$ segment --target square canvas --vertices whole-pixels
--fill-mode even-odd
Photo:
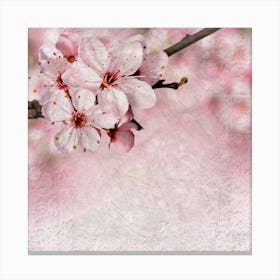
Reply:
[[[251,254],[251,29],[242,28],[28,28],[28,143],[29,147],[28,168],[28,206],[29,224],[28,249],[30,254]]]

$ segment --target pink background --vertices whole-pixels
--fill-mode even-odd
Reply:
[[[55,147],[52,138],[58,130],[45,119],[29,120],[29,251],[189,251],[224,251],[240,251],[247,252],[251,250],[251,36],[251,29],[222,29],[170,58],[166,76],[167,82],[179,81],[183,76],[188,76],[189,82],[178,90],[162,89],[155,90],[158,98],[156,107],[152,109],[136,112],[136,119],[145,128],[137,133],[135,147],[128,153],[123,153],[113,149],[109,150],[105,140],[97,152],[84,154],[77,151],[67,154],[60,153]],[[98,36],[107,34],[124,38],[140,32],[146,36],[149,48],[156,50],[163,49],[175,43],[187,34],[197,32],[196,28],[183,29],[124,29],[88,30]],[[37,52],[41,44],[47,42],[55,42],[61,29],[29,29],[29,75],[37,72]],[[38,98],[38,93],[33,93],[34,84],[30,83],[29,99]]]

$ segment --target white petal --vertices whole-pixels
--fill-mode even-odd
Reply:
[[[111,111],[103,111],[98,105],[92,110],[91,115],[91,117],[90,117],[94,126],[98,128],[102,128],[107,129],[114,128],[116,123],[117,123],[118,119]]]
[[[107,50],[105,46],[98,39],[91,37],[87,37],[82,40],[78,51],[79,55],[85,64],[88,65],[101,76],[104,74],[108,65],[109,59],[109,55]]]
[[[135,78],[127,78],[121,83],[120,83],[118,87],[125,93],[131,106],[134,107],[141,109],[150,108],[154,106],[156,102],[156,96],[153,89],[152,88],[149,84],[143,81],[138,80]]]
[[[69,152],[76,149],[78,144],[78,138],[77,129],[74,128],[70,126],[68,126],[64,128],[55,136],[55,144],[58,149],[63,152]]]
[[[99,88],[102,81],[101,79],[95,71],[91,68],[83,63],[79,61],[78,62],[68,69],[62,74],[62,79],[65,84],[72,87],[77,87],[75,88],[81,87],[86,88],[91,90],[95,90]]]
[[[84,128],[80,130],[79,137],[80,144],[85,152],[87,150],[95,151],[97,150],[100,144],[100,136],[96,129],[91,127],[84,127]]]
[[[54,82],[47,78],[43,75],[34,75],[30,77],[29,77],[28,81],[29,91],[30,98],[34,99],[34,97],[39,100],[40,104],[42,105],[48,102],[51,98],[55,97],[56,96],[52,93],[58,89],[54,87]]]
[[[140,68],[140,76],[145,76],[145,78],[139,78],[145,81],[151,85],[155,84],[158,80],[163,79],[163,76],[168,63],[168,58],[167,54],[163,51],[159,51],[161,52],[152,52],[148,54],[144,55],[143,63]]]
[[[121,91],[116,88],[112,87],[103,90],[99,92],[98,97],[98,102],[102,110],[111,112],[116,115],[116,116],[121,117],[127,112],[129,104],[126,95]]]
[[[44,87],[43,86],[41,90],[40,91],[40,104],[43,105],[49,102],[51,102],[55,100],[56,99],[56,95],[60,91],[55,88],[48,86]]]
[[[96,94],[86,89],[77,89],[72,95],[72,101],[74,106],[76,110],[80,112],[84,112],[93,107],[96,99]]]
[[[140,34],[135,34],[137,35],[134,35],[130,37],[126,40],[126,43],[134,42],[137,41],[141,43],[143,46],[145,42],[145,38],[144,36]]]
[[[51,79],[56,79],[56,78],[59,74],[64,72],[66,68],[67,62],[64,58],[61,52],[54,47],[53,45],[49,44],[44,44],[39,50],[39,55],[38,53],[39,59],[39,63],[44,74],[45,75]]]
[[[48,119],[52,122],[62,121],[70,119],[73,111],[73,108],[69,98],[64,91],[61,90],[56,93],[56,97],[54,100],[43,105],[42,110],[42,114]]]
[[[119,76],[124,76],[133,74],[138,70],[142,63],[143,57],[143,49],[140,43],[136,41],[128,43],[125,43],[119,46],[117,49],[113,51],[111,55],[111,59],[108,71],[115,73],[115,72],[119,72]]]

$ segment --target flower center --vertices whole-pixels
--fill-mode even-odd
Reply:
[[[65,84],[64,83],[62,79],[61,74],[58,75],[60,76],[58,76],[56,81],[57,85],[58,88],[65,91],[66,93],[68,90],[68,86]]]
[[[85,114],[80,112],[74,112],[73,114],[72,112],[71,124],[76,128],[81,128],[85,127],[85,126],[87,122],[87,118]]]
[[[114,73],[110,72],[107,72],[103,75],[102,80],[101,89],[107,88],[115,84],[119,77],[118,76],[119,71],[118,71]]]

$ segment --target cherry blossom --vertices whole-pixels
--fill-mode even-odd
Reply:
[[[114,128],[117,119],[110,114],[110,112],[106,112],[101,109],[99,105],[95,105],[95,95],[90,91],[86,89],[79,89],[71,94],[67,95],[64,90],[60,90],[57,94],[55,99],[53,102],[49,102],[43,106],[42,111],[43,115],[52,122],[52,124],[58,123],[62,125],[62,128],[55,137],[55,144],[58,149],[63,152],[69,152],[78,148],[79,145],[85,153],[88,150],[95,151],[98,149],[101,140],[100,129],[109,129]]]
[[[59,50],[61,51],[61,52],[67,60],[68,62],[73,63],[77,58],[78,52],[78,48],[82,30],[78,28],[68,28],[63,31],[60,35],[56,43],[55,47]]]
[[[163,79],[168,62],[168,58],[167,54],[163,51],[152,51],[154,52],[144,54],[143,63],[140,67],[137,72],[137,75],[139,75],[141,80],[145,81],[151,85],[153,85],[159,80]]]
[[[163,79],[167,65],[168,65],[168,57],[166,53],[162,50],[156,51],[158,50],[151,50],[153,51],[148,50],[147,46],[147,42],[144,36],[138,34],[127,39],[127,42],[131,42],[136,41],[140,42],[142,46],[144,51],[143,56],[143,61],[140,67],[137,71],[136,74],[141,80],[145,81],[151,85],[154,85],[158,80]]]
[[[133,112],[143,109],[152,108],[156,102],[156,95],[152,86],[160,80],[164,81],[164,76],[168,61],[168,56],[163,50],[151,49],[145,37],[139,34],[132,36],[126,34],[126,38],[122,37],[117,38],[108,34],[95,34],[87,30],[75,28],[69,28],[63,30],[55,43],[48,43],[41,46],[38,57],[40,69],[40,75],[34,75],[37,79],[29,77],[29,86],[34,88],[33,94],[35,98],[39,97],[39,101],[42,106],[42,112],[43,116],[58,126],[63,126],[55,138],[55,145],[61,151],[69,152],[81,147],[84,152],[88,150],[95,151],[101,142],[101,134],[110,137],[109,146],[127,152],[133,148],[135,139],[134,130],[139,130],[139,125],[134,119]],[[105,133],[101,133],[103,129]]]
[[[93,72],[96,72],[99,77],[101,82],[98,92],[98,99],[105,103],[120,116],[124,115],[128,109],[129,104],[133,107],[144,109],[154,107],[156,100],[156,96],[151,86],[147,83],[138,79],[134,76],[132,76],[141,66],[143,59],[143,49],[140,43],[136,41],[130,42],[125,42],[114,49],[110,53],[103,43],[97,39],[92,37],[89,37],[82,39],[78,52],[81,59],[88,67],[76,72],[76,76],[69,75],[65,76],[66,81],[69,85],[73,85],[77,83],[77,75],[91,77]],[[87,84],[96,83],[96,79],[94,75],[92,79],[83,79],[85,88]]]
[[[110,142],[109,147],[113,146],[117,148],[118,150],[126,152],[130,151],[134,145],[134,142],[135,136],[132,130],[133,129],[138,129],[137,124],[131,121],[133,118],[132,112],[133,111],[129,110],[128,111],[121,120],[117,123],[113,129],[109,129],[108,128],[107,133],[110,138]]]
[[[76,78],[75,71],[78,64],[80,70],[83,75],[83,79],[87,78],[86,73],[89,74],[91,79],[96,79],[97,83],[91,83],[88,87],[89,89],[94,90],[98,88],[100,84],[100,80],[98,80],[98,76],[94,73],[89,73],[89,71],[83,72],[82,63],[69,63],[67,58],[60,51],[50,44],[47,44],[42,46],[39,50],[39,63],[41,70],[41,75],[40,80],[42,81],[40,91],[40,103],[43,105],[54,100],[57,94],[60,90],[64,90],[67,94],[70,88],[78,88],[82,82],[76,79],[76,83],[68,84],[65,81],[69,75]]]
[[[69,86],[67,87],[76,88],[84,88],[88,89],[92,91],[98,90],[102,82],[102,79],[98,76],[96,72],[85,64],[80,60],[78,58],[77,62],[67,69],[62,75],[63,82]]]
[[[68,89],[67,85],[63,82],[62,78],[62,74],[66,71],[67,67],[68,67],[67,62],[64,58],[62,53],[58,50],[51,44],[44,44],[39,50],[39,59],[40,71],[41,75],[40,80],[42,81],[42,85],[40,91],[40,104],[44,104],[51,101],[55,98],[57,93],[61,90],[67,91]]]

